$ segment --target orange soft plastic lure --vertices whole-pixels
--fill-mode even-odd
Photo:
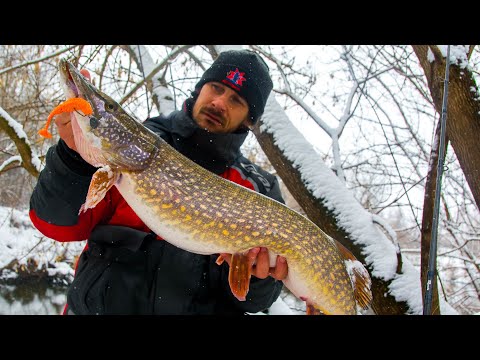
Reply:
[[[52,134],[48,130],[52,119],[56,115],[66,112],[71,112],[77,110],[82,111],[84,115],[91,115],[93,112],[91,105],[85,100],[81,98],[72,98],[63,102],[53,109],[49,115],[45,127],[39,130],[38,134],[46,138],[52,138]]]

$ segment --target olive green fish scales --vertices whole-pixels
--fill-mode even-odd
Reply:
[[[146,217],[159,220],[161,225],[150,224],[162,235],[162,228],[167,227],[174,229],[176,238],[183,232],[190,240],[191,244],[175,244],[187,250],[199,253],[240,253],[257,246],[267,247],[269,251],[285,257],[289,266],[289,272],[303,279],[304,286],[311,290],[307,293],[325,297],[321,302],[329,302],[331,307],[337,307],[346,313],[355,313],[355,304],[350,279],[335,243],[315,225],[311,221],[282,204],[224,179],[200,167],[165,143],[159,146],[158,152],[147,169],[142,171],[128,173],[134,184],[133,192],[137,198],[141,198],[144,206],[150,208],[156,215]]]

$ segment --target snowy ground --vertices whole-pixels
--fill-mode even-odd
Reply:
[[[20,211],[9,208],[0,207],[0,267],[3,277],[15,277],[17,273],[10,271],[5,271],[13,268],[19,271],[26,268],[47,272],[49,276],[56,276],[64,278],[68,280],[73,276],[73,269],[71,265],[75,256],[79,254],[85,245],[85,242],[65,243],[60,243],[44,236],[37,230],[33,226],[28,215],[28,211]]]
[[[66,287],[50,287],[44,282],[38,284],[4,285],[0,285],[0,315],[54,315],[62,313],[66,300],[66,294],[65,296]]]

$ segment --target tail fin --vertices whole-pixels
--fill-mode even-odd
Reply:
[[[336,241],[337,248],[338,248],[342,256],[344,257],[346,266],[351,279],[354,290],[355,299],[358,305],[364,309],[367,309],[373,298],[371,291],[371,280],[370,276],[368,272],[361,262],[357,260],[355,256],[345,247],[340,243]]]

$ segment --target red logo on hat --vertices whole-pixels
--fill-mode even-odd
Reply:
[[[240,72],[237,67],[235,71],[229,71],[227,74],[227,79],[229,79],[232,83],[237,85],[242,86],[242,82],[246,80],[246,79],[244,76],[245,72]]]

